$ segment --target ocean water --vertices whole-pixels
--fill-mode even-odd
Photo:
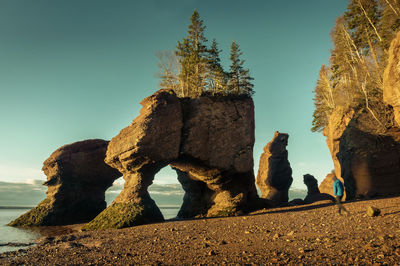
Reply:
[[[0,208],[0,252],[11,251],[20,249],[25,247],[15,246],[5,246],[5,244],[10,243],[22,243],[26,244],[28,243],[32,243],[41,236],[40,234],[31,230],[12,227],[6,225],[10,222],[18,217],[30,209],[20,209],[22,208],[14,209]]]
[[[4,208],[0,207],[0,253],[4,252],[17,250],[30,247],[31,246],[26,244],[34,243],[38,239],[44,236],[55,234],[59,234],[63,232],[62,227],[58,227],[57,229],[52,229],[52,233],[48,230],[44,231],[38,231],[37,228],[32,229],[24,228],[19,228],[7,226],[7,224],[17,218],[21,215],[29,210],[28,208]],[[176,217],[179,210],[179,206],[168,206],[164,207],[159,207],[165,219],[170,219]]]

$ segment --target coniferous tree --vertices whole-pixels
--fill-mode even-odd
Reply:
[[[183,42],[178,42],[177,46],[176,55],[179,56],[181,65],[181,72],[180,79],[182,83],[184,94],[183,96],[196,97],[200,96],[204,91],[206,83],[207,63],[207,56],[208,50],[206,44],[207,40],[204,34],[205,27],[202,20],[201,20],[197,11],[195,10],[191,17],[191,25],[189,25],[188,36],[181,41]]]
[[[221,51],[218,47],[218,45],[215,39],[213,39],[211,46],[208,52],[208,72],[207,76],[208,84],[208,90],[213,94],[227,94],[228,89],[227,88],[228,77],[227,73],[225,73],[221,64],[219,55]]]
[[[250,75],[248,69],[243,69],[244,60],[240,59],[242,53],[240,49],[238,44],[233,40],[231,47],[230,57],[231,63],[229,75],[229,82],[228,80],[229,92],[232,94],[241,95],[245,94],[250,96],[254,94],[253,87],[254,85],[250,82],[254,79]]]
[[[177,43],[176,49],[173,54],[166,51],[158,53],[160,71],[157,75],[161,78],[160,85],[161,88],[173,89],[179,97],[199,97],[205,93],[226,95],[231,94],[252,96],[254,92],[252,82],[253,78],[249,75],[249,70],[243,68],[244,60],[240,59],[242,53],[235,42],[232,43],[230,57],[232,64],[229,73],[226,73],[222,67],[219,55],[221,51],[215,39],[213,40],[210,48],[207,47],[207,40],[204,34],[205,27],[196,10],[192,14],[187,36]]]
[[[357,112],[364,112],[368,115],[363,123],[377,133],[383,133],[392,125],[391,111],[383,101],[383,72],[387,63],[387,50],[396,33],[400,28],[400,0],[350,0],[347,11],[337,20],[331,35],[334,47],[331,52],[330,65],[326,68],[322,69],[316,86],[314,99],[315,107],[312,131],[320,131],[326,126],[330,114],[338,107],[345,111],[351,109]],[[327,100],[326,96],[327,88],[332,92],[332,99]],[[330,107],[333,101],[334,108]]]

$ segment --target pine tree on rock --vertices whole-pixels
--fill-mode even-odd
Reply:
[[[166,89],[170,89],[174,90],[178,97],[189,97],[194,98],[199,97],[205,94],[212,95],[245,95],[252,96],[254,92],[252,82],[253,78],[249,75],[249,70],[243,68],[244,61],[240,57],[242,54],[238,45],[233,41],[230,56],[232,63],[229,73],[225,72],[222,66],[219,55],[221,51],[218,47],[217,41],[213,40],[210,49],[207,45],[208,41],[204,35],[205,27],[196,9],[191,16],[191,23],[188,28],[187,36],[177,43],[176,50],[171,53],[167,51],[159,52],[157,55],[160,61],[158,65],[160,69],[158,75],[160,78],[160,87]]]
[[[219,54],[222,51],[218,49],[218,45],[215,39],[213,39],[211,46],[208,52],[208,68],[207,81],[208,79],[207,86],[209,91],[213,94],[227,94],[228,88],[227,90],[228,75],[224,71],[222,66],[221,66]]]
[[[191,17],[191,25],[189,25],[188,36],[181,41],[183,42],[178,42],[177,47],[176,54],[180,59],[181,69],[180,78],[183,95],[183,97],[199,97],[204,91],[206,83],[206,77],[208,61],[207,56],[208,50],[206,45],[207,41],[204,35],[205,26],[203,26],[203,22],[200,18],[198,13],[195,9]]]
[[[231,64],[230,69],[228,87],[229,85],[229,93],[231,94],[252,96],[254,94],[253,87],[254,85],[250,82],[254,79],[250,75],[248,69],[243,69],[244,60],[240,59],[240,57],[242,54],[238,44],[233,40],[231,47],[231,51],[230,56]]]

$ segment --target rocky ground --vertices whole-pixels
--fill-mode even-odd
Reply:
[[[338,216],[336,206],[326,202],[320,202],[310,205],[263,210],[246,216],[166,222],[123,229],[88,232],[78,232],[61,236],[44,238],[35,246],[29,249],[0,254],[0,265],[66,265],[77,264],[94,265],[165,264],[169,265],[190,264],[280,264],[284,265],[313,264],[375,264],[400,265],[400,197],[390,198],[350,202],[343,205],[351,212],[349,216]],[[376,217],[366,216],[367,206],[374,206],[381,209],[381,215]]]

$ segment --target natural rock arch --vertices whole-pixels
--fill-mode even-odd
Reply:
[[[148,223],[164,221],[164,219],[159,209],[148,193],[148,187],[152,184],[155,174],[162,168],[170,164],[177,172],[179,180],[185,191],[184,201],[178,215],[183,218],[203,216],[226,216],[248,211],[257,204],[259,199],[256,190],[253,169],[254,121],[254,104],[250,97],[236,97],[206,96],[194,99],[178,98],[172,90],[161,90],[141,101],[142,108],[138,117],[111,140],[107,150],[105,162],[121,172],[125,180],[124,188],[111,205],[85,227],[89,229],[106,228],[119,228]]]

